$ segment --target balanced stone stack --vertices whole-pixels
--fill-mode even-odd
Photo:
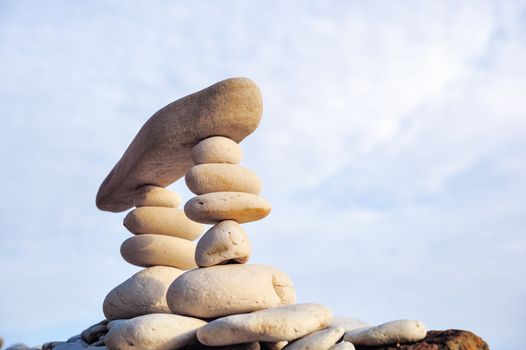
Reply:
[[[121,255],[129,263],[145,268],[112,290],[103,302],[104,320],[64,343],[47,345],[46,350],[75,350],[98,347],[113,350],[159,350],[224,348],[249,349],[325,350],[350,349],[361,346],[397,344],[419,341],[426,336],[426,328],[420,321],[400,320],[373,327],[356,319],[333,317],[331,310],[321,304],[295,304],[296,294],[291,280],[286,274],[271,266],[247,264],[251,254],[250,240],[240,224],[262,219],[272,210],[267,200],[260,196],[261,181],[255,173],[239,165],[242,155],[239,143],[257,128],[262,114],[262,104],[259,89],[248,79],[236,78],[226,80],[170,104],[153,115],[141,129],[124,154],[102,184],[97,195],[97,206],[102,210],[118,212],[135,207],[124,219],[124,225],[134,235],[122,243]],[[164,188],[184,176],[189,189],[197,195],[185,204],[184,211],[178,208],[181,201],[178,195]],[[204,231],[203,223],[213,225],[197,242],[193,243]]]

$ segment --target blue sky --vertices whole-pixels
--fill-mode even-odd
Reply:
[[[122,261],[118,247],[129,235],[122,226],[123,214],[99,212],[93,204],[98,187],[148,116],[167,103],[230,76],[245,76],[254,80],[262,90],[265,112],[259,129],[241,144],[246,156],[241,164],[256,171],[264,181],[263,195],[273,203],[273,212],[265,220],[245,225],[255,250],[251,262],[270,264],[288,273],[296,285],[299,302],[320,302],[332,308],[336,315],[356,317],[373,324],[401,318],[419,318],[431,329],[459,328],[472,330],[487,340],[493,349],[522,349],[526,338],[526,206],[526,104],[526,1],[249,1],[155,2],[8,1],[0,1],[0,86],[1,125],[0,150],[0,219],[0,333],[8,345],[20,341],[33,345],[68,338],[103,318],[101,304],[107,292],[139,269]],[[171,187],[188,200],[191,196],[180,181]]]

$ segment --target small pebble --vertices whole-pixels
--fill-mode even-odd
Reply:
[[[203,140],[192,148],[192,157],[195,164],[214,163],[220,163],[239,164],[242,158],[243,154],[242,150],[238,143],[226,137],[218,136],[214,136]]]
[[[251,251],[251,246],[247,235],[241,226],[236,221],[226,220],[218,223],[206,232],[199,240],[195,249],[195,261],[199,267],[206,267],[229,263],[246,263],[250,257]]]

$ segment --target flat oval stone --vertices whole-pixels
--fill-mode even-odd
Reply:
[[[229,164],[221,164],[216,163],[212,164],[201,164],[193,167],[186,173],[185,180],[187,187],[195,194],[199,195],[214,192],[241,192],[259,194],[261,190],[262,184],[260,178],[251,170],[237,165]]]
[[[343,336],[345,332],[344,327],[330,327],[325,329],[313,332],[301,338],[296,340],[285,347],[284,350],[309,350],[313,349],[322,350],[327,350],[338,342]]]
[[[113,350],[171,350],[180,349],[192,341],[195,337],[196,330],[206,324],[206,322],[198,319],[183,316],[168,314],[149,314],[130,319],[113,321],[109,323],[109,330],[105,339],[108,349]]]
[[[345,341],[343,341],[332,346],[329,350],[355,350],[355,348],[353,344],[349,342]]]
[[[194,221],[207,224],[213,224],[220,221],[227,220],[234,220],[240,223],[244,223],[259,220],[265,217],[270,213],[271,209],[270,203],[262,197],[254,194],[235,192],[215,192],[197,196],[188,201],[184,206],[184,210],[189,219]]]
[[[254,311],[286,304],[295,303],[295,292],[291,280],[282,272],[272,267],[264,265],[221,265],[191,270],[179,276],[169,288],[167,296],[168,304],[173,313],[202,318],[210,318]],[[253,341],[248,339],[247,343]]]
[[[370,327],[370,324],[364,322],[358,319],[349,317],[334,316],[333,319],[331,326],[337,326],[345,328],[345,332],[349,332],[357,329],[366,327]]]
[[[250,257],[251,251],[251,246],[247,235],[241,226],[236,221],[226,220],[218,223],[210,229],[199,239],[195,252],[195,260],[198,266],[205,267],[229,263],[246,263]]]
[[[345,332],[344,340],[352,343],[355,345],[373,346],[394,344],[401,343],[399,344],[418,341],[426,337],[427,331],[425,326],[422,322],[415,320],[396,320],[376,326],[358,329],[350,332]]]
[[[142,234],[128,238],[123,242],[120,249],[122,257],[129,263],[137,266],[146,267],[154,266],[158,265],[175,267],[181,269],[186,270],[197,267],[194,256],[195,256],[196,246],[194,242],[184,239],[176,237],[150,234]]]
[[[182,210],[173,208],[157,207],[140,207],[129,212],[124,219],[124,226],[131,232],[135,234],[153,234],[173,236],[190,240],[194,240],[202,234],[204,230],[204,226],[189,219]]]
[[[242,150],[238,143],[226,137],[220,136],[215,136],[204,139],[192,148],[192,158],[195,164],[214,163],[220,163],[239,164],[243,156]]]
[[[267,342],[288,341],[292,341],[318,330],[325,328],[332,322],[332,312],[325,306],[318,304],[295,304],[266,309],[246,314],[241,314],[233,315],[217,319],[198,329],[197,334],[198,340],[203,344],[213,346],[219,346],[250,342],[259,341]]]
[[[133,203],[135,207],[152,206],[157,207],[161,207],[176,208],[181,202],[181,197],[176,193],[172,191],[166,189],[162,187],[147,185],[148,186],[143,186],[136,190],[135,194],[133,198]]]
[[[146,314],[155,313],[171,313],[166,301],[166,295],[168,288],[178,276],[185,272],[174,267],[155,266],[143,270],[137,273],[113,289],[106,297],[103,303],[103,311],[106,318],[110,320],[130,318]]]

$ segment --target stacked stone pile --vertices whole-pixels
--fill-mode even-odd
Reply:
[[[51,342],[43,345],[43,350],[144,350],[219,349],[324,350],[353,349],[360,346],[382,346],[416,342],[426,337],[426,328],[420,321],[400,320],[373,326],[352,318],[333,317],[332,311],[320,304],[295,304],[296,294],[292,281],[284,272],[267,265],[248,264],[251,253],[250,239],[240,224],[262,219],[271,212],[270,203],[260,195],[262,185],[260,179],[254,172],[239,165],[243,156],[238,142],[255,130],[261,117],[261,98],[256,85],[246,79],[229,79],[175,102],[159,111],[146,123],[116,166],[103,183],[97,197],[97,204],[102,210],[121,211],[135,206],[125,217],[124,226],[134,235],[122,242],[121,255],[128,263],[144,268],[109,292],[102,305],[106,319],[64,342]],[[195,195],[180,209],[180,196],[164,187],[183,176],[188,187]],[[205,233],[203,224],[212,225]]]

